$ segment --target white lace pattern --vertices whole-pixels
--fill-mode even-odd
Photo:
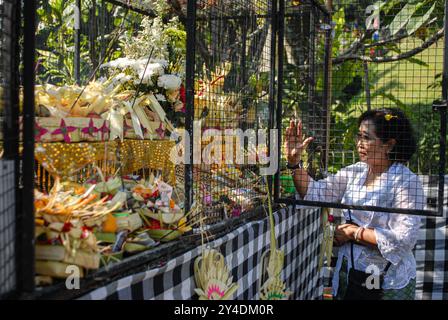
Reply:
[[[385,172],[381,176],[377,185],[371,189],[367,189],[364,184],[368,171],[368,165],[360,162],[341,170],[336,174],[325,179],[317,181],[311,180],[304,200],[327,202],[340,202],[344,204],[375,206],[410,209],[423,209],[425,201],[422,185],[417,176],[402,164],[395,163]],[[355,269],[365,271],[369,265],[376,265],[379,270],[384,270],[389,260],[392,264],[384,278],[383,289],[400,289],[406,286],[412,278],[416,278],[416,263],[412,251],[417,241],[418,231],[421,225],[421,220],[419,216],[402,214],[355,210],[351,210],[352,221],[362,227],[373,228],[376,236],[377,248],[371,248],[354,244],[354,255]],[[344,255],[347,259],[348,269],[352,268],[350,253],[350,242],[339,248],[338,259],[333,278],[333,294],[337,293],[339,281],[339,273]],[[348,210],[343,210],[344,218],[349,221]]]

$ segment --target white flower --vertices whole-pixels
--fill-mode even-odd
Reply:
[[[182,82],[181,78],[175,75],[167,74],[165,75],[163,75],[158,78],[158,86],[161,87],[165,88],[167,90],[178,90],[180,87]]]
[[[102,65],[101,64],[101,68],[114,68],[125,69],[134,65],[136,61],[137,60],[126,58],[118,58],[118,59],[111,61]]]
[[[152,83],[151,79],[152,75],[153,75],[152,70],[145,70],[147,71],[142,70],[142,71],[138,73],[138,78],[133,81],[137,84],[141,82],[140,81],[144,84],[152,85]]]
[[[155,96],[158,101],[166,101],[166,99],[164,95],[160,94],[156,94]]]
[[[164,74],[164,67],[161,63],[157,62],[150,63],[146,66],[147,60],[148,59],[140,59],[136,61],[136,62],[133,66],[133,67],[136,72],[138,76],[138,80],[143,79],[143,81],[141,82],[148,84],[152,84],[151,78],[154,76],[159,76]]]
[[[168,67],[168,61],[167,61],[163,59],[156,59],[152,60],[153,63],[157,63],[161,65],[164,68]]]
[[[118,83],[123,83],[134,79],[134,83],[138,85],[141,81],[142,83],[151,85],[153,84],[151,80],[152,76],[160,76],[165,73],[165,69],[168,65],[168,62],[165,60],[152,60],[152,58],[148,64],[148,56],[143,58],[137,59],[121,58],[114,60],[102,65],[101,68],[107,68],[118,69],[122,71],[127,70],[129,71],[126,73],[132,72],[133,76],[126,75],[125,73],[121,73],[116,76],[111,80],[114,86]]]
[[[122,84],[132,79],[132,77],[123,73],[121,73],[117,75],[112,79],[114,85]]]

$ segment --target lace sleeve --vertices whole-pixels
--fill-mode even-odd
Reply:
[[[303,200],[325,202],[340,202],[344,194],[351,176],[353,176],[353,170],[349,167],[339,170],[339,172],[324,179],[316,181],[311,178],[308,187],[307,193],[303,199]],[[296,197],[300,197],[297,193]]]
[[[387,226],[383,227],[379,227],[374,229],[377,241],[377,245],[383,257],[394,264],[397,264],[405,254],[412,250],[418,240],[419,229],[421,225],[421,218],[418,216],[402,214],[389,214]],[[424,197],[423,190],[417,176],[413,175],[402,187],[396,189],[393,206],[397,208],[419,209],[423,209],[424,205]]]

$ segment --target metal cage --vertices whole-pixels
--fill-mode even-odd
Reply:
[[[283,79],[292,78],[291,74],[300,74],[301,79],[287,88],[292,92],[306,85],[309,95],[306,99],[316,119],[325,102],[324,88],[318,88],[318,79],[325,67],[324,59],[316,60],[318,55],[325,56],[325,37],[328,33],[327,29],[319,29],[324,22],[328,25],[328,13],[315,1],[223,1],[189,1],[187,27],[187,114],[186,129],[190,137],[190,152],[186,160],[186,179],[187,210],[194,201],[200,201],[206,212],[206,222],[212,223],[238,215],[256,205],[266,192],[264,175],[275,175],[276,169],[271,166],[274,161],[276,167],[278,153],[275,147],[281,138],[275,129],[281,127],[282,111],[282,95],[285,87]],[[288,42],[290,64],[283,62],[285,33],[288,39],[296,42]],[[301,40],[291,35],[298,32],[294,27],[301,28]],[[240,159],[233,152],[246,153]]]
[[[446,68],[442,68],[446,59],[445,43],[443,39],[444,18],[444,3],[437,1],[418,5],[403,1],[387,2],[363,1],[341,1],[332,1],[332,24],[317,22],[315,29],[327,29],[332,37],[326,41],[331,43],[329,61],[325,58],[325,51],[320,50],[325,40],[317,40],[316,59],[309,61],[304,60],[296,63],[297,67],[305,69],[314,64],[315,76],[304,80],[308,73],[295,76],[297,82],[303,85],[297,89],[302,96],[293,101],[283,89],[283,101],[290,102],[295,106],[303,119],[304,135],[316,137],[303,158],[311,176],[317,181],[324,178],[337,179],[337,173],[351,172],[363,164],[357,150],[358,117],[368,110],[390,108],[401,110],[410,121],[410,129],[394,112],[385,110],[381,130],[377,135],[385,143],[388,135],[395,137],[395,146],[389,155],[396,162],[387,173],[376,180],[378,185],[392,184],[393,170],[407,172],[400,176],[409,182],[417,176],[417,185],[408,189],[412,196],[401,204],[389,202],[386,192],[379,192],[384,199],[373,206],[366,202],[341,202],[337,199],[323,201],[309,198],[305,200],[287,200],[294,188],[291,180],[287,180],[284,162],[281,167],[285,174],[282,178],[280,200],[286,202],[337,208],[353,208],[361,210],[389,212],[435,216],[442,216],[447,204],[445,175],[446,171],[446,83],[441,81],[446,73]],[[290,28],[295,28],[296,38],[305,39],[305,45],[295,47],[296,51],[310,46],[316,38],[302,33],[301,25],[285,27],[286,36]],[[318,183],[321,193],[332,193],[337,186],[323,183]],[[294,107],[283,111],[283,119],[288,119],[293,115]],[[288,50],[294,53],[294,48],[288,49],[288,38],[285,36],[287,50],[286,59],[291,55]],[[362,150],[366,143],[363,135],[359,143]],[[291,80],[284,71],[283,83]],[[412,130],[414,134],[415,143],[410,139]],[[325,81],[326,70],[329,81]],[[287,70],[287,61],[283,70]]]
[[[187,209],[195,201],[202,202],[207,223],[213,223],[233,217],[256,206],[257,191],[253,192],[257,185],[263,190],[262,183],[258,178],[258,163],[256,157],[256,146],[267,142],[256,141],[259,130],[272,128],[274,116],[275,91],[277,24],[277,1],[233,1],[222,0],[213,2],[207,1],[188,1],[187,40],[187,112],[186,129],[190,136],[190,147],[191,153],[186,165],[186,181]]]

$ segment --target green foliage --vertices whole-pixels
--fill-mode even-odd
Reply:
[[[390,36],[394,36],[401,32],[402,32],[409,36],[413,35],[429,21],[432,16],[436,16],[438,17],[443,16],[443,0],[413,0],[409,1],[397,0],[392,1],[386,1],[384,6],[382,7],[383,19],[383,23],[388,30]]]
[[[58,84],[63,83],[68,83],[70,84],[74,82],[73,72],[74,44],[73,15],[74,13],[72,5],[69,1],[59,0],[51,0],[49,1],[41,1],[37,11],[38,17],[37,39],[38,67],[38,81]]]
[[[393,21],[389,24],[389,29],[391,37],[392,36],[396,35],[399,31],[407,25],[412,15],[417,11],[418,7],[418,5],[422,5],[421,4],[417,4],[407,3],[399,13],[394,17]]]
[[[418,16],[412,17],[409,19],[406,27],[406,31],[408,35],[411,35],[415,33],[424,23],[428,21],[431,15],[435,8],[436,4],[435,2],[430,9],[422,16]]]
[[[186,54],[186,33],[182,25],[177,18],[174,18],[167,23],[163,22],[162,18],[158,17],[154,18],[149,18],[145,17],[141,22],[142,29],[136,35],[122,39],[122,45],[124,48],[125,56],[132,58],[139,58],[147,56],[153,49],[153,57],[159,59],[164,59],[168,61],[178,61],[173,68],[180,70],[184,62]]]
[[[36,36],[37,54],[37,82],[42,83],[49,83],[58,85],[71,84],[75,83],[74,72],[74,39],[75,35],[74,26],[74,0],[40,0],[38,4],[37,14],[38,18],[38,23]],[[81,16],[82,22],[80,40],[80,71],[81,83],[86,83],[92,72],[106,52],[115,36],[114,32],[121,27],[123,31],[122,37],[128,36],[132,37],[135,33],[135,27],[139,25],[140,16],[136,13],[128,12],[124,9],[104,2],[104,7],[99,6],[101,1],[83,0],[81,10]],[[123,53],[116,44],[109,53],[106,62],[121,57]],[[96,34],[100,29],[103,34]],[[95,29],[93,22],[98,25]],[[105,16],[111,17],[105,20]],[[95,4],[95,10],[92,9]]]
[[[418,137],[418,154],[411,160],[411,168],[416,171],[427,173],[434,169],[434,164],[438,159],[439,122],[431,112],[431,105],[430,94],[421,97],[419,102],[411,98],[403,99],[403,92],[425,91],[424,83],[417,83],[410,81],[403,81],[406,77],[402,70],[414,70],[415,74],[408,74],[411,78],[420,75],[419,69],[433,67],[427,59],[423,59],[424,55],[409,58],[404,61],[397,63],[379,65],[369,64],[369,83],[372,107],[393,106],[403,109],[410,116]],[[362,63],[357,61],[347,61],[339,65],[334,66],[333,71],[332,96],[333,100],[331,121],[332,135],[330,143],[330,150],[338,150],[331,156],[329,170],[333,173],[349,163],[352,159],[344,159],[344,155],[350,154],[354,149],[354,135],[357,130],[357,119],[361,112],[366,110],[366,104],[364,72]],[[381,23],[383,30],[383,38],[399,36],[411,37],[415,36],[424,40],[423,36],[427,37],[429,33],[425,26],[432,18],[443,16],[443,1],[407,1],[396,0],[392,1],[377,1],[378,10],[371,15],[381,13]],[[333,18],[335,25],[335,37],[333,43],[333,56],[338,56],[365,32],[365,22],[352,12],[363,12],[367,4],[354,1],[349,10],[346,2],[344,7],[337,8]],[[395,41],[385,46],[375,48],[385,55],[389,52],[395,54],[399,54],[410,49],[400,46],[399,42]],[[427,85],[428,89],[440,89],[441,81],[441,75],[436,75],[435,81]],[[360,30],[356,32],[352,31],[346,27],[355,23]],[[365,44],[372,44],[373,40],[368,37]],[[367,50],[358,54],[372,55]],[[433,51],[429,51],[428,56],[437,54]],[[398,70],[400,64],[407,66]],[[427,32],[422,34],[422,30]]]

